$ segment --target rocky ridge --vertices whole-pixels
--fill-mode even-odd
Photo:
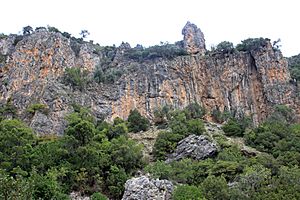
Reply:
[[[72,104],[78,104],[89,107],[98,118],[105,116],[108,121],[116,117],[127,118],[131,109],[137,108],[144,115],[151,119],[156,108],[166,105],[171,105],[176,108],[182,108],[192,102],[199,102],[208,112],[206,119],[211,120],[210,113],[214,110],[229,111],[236,116],[251,115],[255,123],[261,122],[270,112],[275,104],[286,104],[300,113],[299,98],[297,94],[297,86],[290,82],[291,78],[288,69],[287,62],[280,52],[273,49],[270,43],[250,52],[236,52],[229,54],[210,54],[206,52],[203,33],[194,24],[188,23],[183,29],[184,39],[182,43],[189,55],[176,57],[171,59],[161,57],[140,61],[126,58],[126,52],[131,48],[129,44],[125,43],[118,48],[112,47],[110,51],[105,48],[86,42],[80,42],[64,36],[60,33],[50,32],[43,29],[21,37],[13,35],[0,39],[0,55],[4,58],[0,68],[0,104],[4,105],[10,101],[18,108],[19,115],[38,132],[46,134],[62,134],[65,126],[65,116],[73,110]],[[121,71],[121,77],[113,84],[96,83],[92,81],[81,91],[63,83],[62,79],[66,68],[79,67],[88,71],[90,79],[93,79],[93,72],[99,67],[112,69]],[[35,103],[43,103],[49,111],[47,114],[38,111],[28,118],[26,114],[26,108]],[[104,64],[109,60],[109,65]]]

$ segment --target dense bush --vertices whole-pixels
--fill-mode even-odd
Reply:
[[[94,79],[97,83],[112,84],[116,82],[122,75],[123,74],[121,70],[115,69],[110,68],[105,70],[105,72],[102,68],[98,67],[97,67],[94,73]]]
[[[170,132],[163,131],[159,133],[155,143],[154,146],[153,153],[154,157],[158,160],[165,160],[167,155],[175,150],[178,142],[182,139],[183,139],[183,136],[179,134]]]
[[[73,88],[78,89],[82,91],[85,89],[89,81],[88,75],[88,71],[82,69],[77,67],[78,68],[73,67],[75,68],[66,68],[65,71],[64,75],[63,80],[64,83],[72,86]]]
[[[300,79],[300,54],[293,56],[288,58],[288,64],[291,76],[291,78],[296,80],[299,81]]]
[[[3,119],[13,118],[17,118],[17,108],[13,105],[11,97],[10,99],[8,99],[7,103],[3,105],[0,106],[0,121],[5,120]]]
[[[199,188],[195,186],[184,185],[180,185],[176,187],[173,193],[172,199],[173,198],[175,200],[202,200],[203,198],[203,196],[200,189]]]
[[[232,53],[234,52],[234,48],[233,43],[226,41],[224,41],[220,43],[216,46],[216,51],[220,53],[224,53],[224,54],[228,53]]]
[[[26,112],[27,112],[33,115],[34,114],[37,112],[40,112],[44,114],[48,114],[49,110],[48,111],[47,105],[38,103],[37,104],[33,104],[29,105],[27,109],[26,108]]]
[[[187,119],[190,119],[203,118],[203,117],[206,113],[205,109],[196,102],[192,103],[191,103],[186,106],[184,110],[185,114]]]
[[[146,48],[140,47],[133,48],[126,51],[124,55],[125,57],[141,62],[146,60],[150,60],[158,58],[162,58],[171,59],[175,57],[180,56],[187,55],[187,53],[182,47],[172,44],[164,44],[160,45],[157,45]]]
[[[265,47],[270,40],[266,38],[248,38],[250,39],[243,40],[242,43],[238,44],[236,47],[237,50],[240,51],[248,51],[257,50],[261,48]]]
[[[226,124],[222,126],[223,131],[224,131],[227,136],[243,136],[244,130],[240,123],[235,119],[230,119]]]
[[[150,125],[150,124],[149,120],[145,117],[141,115],[137,109],[133,109],[135,110],[131,110],[129,116],[128,115],[128,120],[129,126],[128,124],[129,131],[134,132],[145,131],[149,129]]]

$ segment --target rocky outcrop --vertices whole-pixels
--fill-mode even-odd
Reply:
[[[290,76],[286,61],[279,51],[274,51],[271,45],[267,45],[254,51],[248,52],[237,52],[230,54],[201,55],[201,53],[167,59],[159,58],[138,61],[122,57],[130,47],[128,43],[123,43],[119,48],[111,47],[102,47],[85,42],[81,42],[65,37],[60,33],[56,33],[40,30],[24,36],[10,36],[0,40],[0,55],[5,55],[5,62],[0,68],[0,104],[4,105],[10,100],[18,109],[20,116],[37,131],[46,134],[62,134],[65,126],[65,116],[73,110],[71,105],[76,103],[90,108],[97,118],[105,116],[107,120],[113,120],[116,116],[126,119],[132,109],[136,108],[144,115],[151,119],[155,109],[168,104],[176,108],[182,108],[195,101],[200,103],[207,111],[207,117],[209,121],[211,111],[215,110],[232,112],[235,116],[251,115],[255,123],[261,122],[270,113],[274,104],[286,104],[300,113],[299,98],[294,84],[290,83]],[[79,90],[63,83],[62,79],[64,72],[67,67],[79,67],[88,71],[90,82],[84,90]],[[200,30],[189,22],[184,29],[185,40],[185,47],[192,47],[190,53],[195,53],[199,50],[205,50],[204,37]],[[93,83],[93,74],[97,66],[121,72],[118,80],[113,84]],[[37,113],[32,116],[26,116],[25,109],[33,103],[44,103],[49,111],[47,114]]]
[[[170,155],[169,155],[167,160],[165,161],[168,163],[174,161],[178,161],[185,158],[191,158],[197,160],[201,160],[212,156],[216,154],[218,150],[217,151],[217,146],[214,142],[210,141],[208,137],[203,135],[199,136],[194,135],[190,135],[182,140],[178,143],[175,151]]]
[[[142,177],[133,178],[126,181],[125,186],[125,191],[122,200],[146,200],[150,199],[161,200],[167,200],[171,199],[172,192],[173,192],[173,183],[167,180],[163,180],[153,179],[146,176],[140,176]]]
[[[184,36],[183,45],[187,52],[191,54],[194,54],[199,53],[202,55],[204,55],[206,51],[204,35],[203,33],[196,25],[189,22],[187,22],[182,31],[182,33]]]

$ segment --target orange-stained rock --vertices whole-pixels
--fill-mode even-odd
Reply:
[[[290,76],[286,60],[279,51],[274,51],[270,45],[251,52],[237,52],[230,54],[203,55],[205,51],[205,43],[199,46],[197,52],[192,44],[194,39],[186,38],[190,43],[191,53],[199,53],[168,59],[157,58],[139,62],[125,58],[126,50],[131,47],[124,42],[125,47],[110,51],[117,58],[112,61],[113,65],[101,67],[109,67],[122,71],[122,76],[113,84],[105,84],[92,82],[82,91],[77,90],[63,83],[62,78],[66,67],[80,67],[89,71],[89,78],[93,80],[93,73],[109,55],[100,54],[95,45],[83,42],[82,44],[74,42],[58,33],[53,33],[45,31],[38,31],[26,36],[14,46],[12,36],[5,39],[0,40],[0,54],[7,55],[7,60],[4,66],[0,68],[0,82],[5,84],[0,85],[0,104],[5,104],[10,98],[19,110],[19,115],[36,130],[43,133],[62,133],[66,124],[65,116],[73,111],[72,104],[76,103],[89,107],[97,118],[107,117],[105,119],[111,120],[118,116],[126,119],[132,109],[136,108],[144,115],[151,119],[156,108],[166,105],[171,105],[176,108],[182,108],[195,101],[200,103],[207,111],[206,119],[211,119],[210,113],[215,109],[231,111],[235,116],[252,115],[254,123],[260,123],[271,111],[274,104],[286,104],[300,113],[299,99],[296,85],[290,82]],[[38,113],[29,119],[24,110],[33,103],[44,103],[49,109],[49,114]]]

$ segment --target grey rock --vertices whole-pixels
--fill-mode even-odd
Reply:
[[[217,145],[213,142],[211,142],[207,136],[202,136],[204,135],[198,136],[193,134],[187,137],[179,142],[174,153],[170,154],[167,160],[165,161],[168,163],[173,161],[177,161],[186,158],[191,158],[197,160],[201,160],[214,155],[218,151],[217,149]]]
[[[193,54],[200,53],[201,55],[205,54],[206,50],[205,43],[204,35],[203,33],[196,25],[189,22],[187,22],[182,31],[182,33],[184,36],[183,45],[187,52],[191,54]]]
[[[122,200],[149,200],[147,199],[156,200],[167,200],[171,199],[171,197],[173,190],[173,183],[167,180],[163,180],[153,179],[147,176],[141,176],[139,177],[130,179],[126,181],[125,186],[125,191]]]

